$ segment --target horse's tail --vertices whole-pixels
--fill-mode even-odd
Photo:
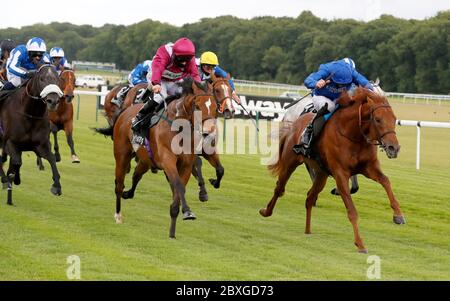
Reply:
[[[125,109],[120,109],[115,112],[110,125],[109,127],[101,128],[93,128],[94,131],[98,133],[102,134],[106,136],[111,136],[112,139],[114,126],[119,116]]]
[[[279,151],[277,155],[273,158],[274,162],[272,164],[268,165],[268,169],[274,176],[278,176],[281,171],[283,167],[282,160],[283,151],[289,132],[290,131],[283,131],[281,134],[279,142]]]
[[[114,126],[113,125],[108,127],[102,128],[93,128],[94,131],[98,133],[102,134],[106,136],[112,136],[113,134],[113,130]]]

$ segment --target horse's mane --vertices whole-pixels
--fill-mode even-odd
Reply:
[[[386,97],[373,92],[369,89],[361,87],[358,87],[350,91],[342,93],[340,97],[335,101],[343,108],[345,108],[354,105],[354,104],[359,105],[367,101],[368,98],[372,99],[376,103],[389,103]]]
[[[181,84],[182,90],[182,95],[184,96],[190,94],[194,94],[193,88],[192,87],[192,83],[193,85],[194,81],[198,88],[202,89],[205,93],[206,91],[207,93],[208,89],[207,83],[202,82],[202,83],[197,82],[196,83],[192,77],[188,76],[183,80]]]

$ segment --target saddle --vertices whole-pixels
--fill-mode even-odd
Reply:
[[[11,90],[1,90],[0,93],[0,102],[3,102],[5,100],[17,90],[18,88]]]

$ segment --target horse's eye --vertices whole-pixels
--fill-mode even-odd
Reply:
[[[381,123],[381,119],[379,118],[375,118],[375,122],[377,123]]]

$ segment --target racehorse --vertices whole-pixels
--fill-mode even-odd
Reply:
[[[283,117],[279,134],[280,138],[284,131],[290,130],[294,121],[298,119],[299,116],[307,112],[311,112],[314,107],[311,96],[304,98],[288,109]],[[372,85],[374,92],[379,95],[384,97],[386,95],[384,91],[381,87],[379,77],[374,81],[369,81]],[[358,176],[354,175],[350,177],[351,182],[351,186],[350,193],[353,194],[359,190],[359,186],[357,178]],[[314,181],[315,176],[313,170],[312,171],[306,163],[305,165],[312,181]],[[331,190],[331,194],[335,195],[339,195],[339,191],[336,187]]]
[[[62,129],[64,130],[68,144],[70,148],[71,152],[72,163],[81,163],[75,151],[72,133],[73,135],[73,106],[72,101],[74,97],[75,79],[75,74],[73,70],[67,69],[60,73],[60,87],[64,94],[59,103],[58,108],[56,111],[49,112],[50,128],[54,138],[54,147],[56,162],[61,162],[61,157],[59,151],[59,147],[57,137],[57,132]],[[41,158],[37,157],[37,164],[40,170],[44,169]]]
[[[232,106],[232,89],[229,83],[230,75],[228,74],[226,78],[218,77],[213,74],[212,73],[210,82],[212,91],[211,91],[217,103],[221,108],[225,116],[232,116],[233,107]],[[130,90],[127,94],[121,108],[113,104],[106,106],[107,101],[105,98],[105,115],[110,125],[114,124],[114,119],[118,116],[120,111],[125,109],[133,104],[138,93],[141,89],[146,88],[146,84],[140,84],[130,89]],[[224,168],[221,163],[219,156],[216,152],[212,153],[206,153],[204,151],[201,155],[216,169],[216,178],[210,178],[209,181],[214,188],[219,189],[224,173]],[[196,178],[199,188],[199,200],[203,202],[208,200],[208,196],[202,172],[202,159],[197,155],[192,171],[192,175]],[[133,198],[136,186],[126,193],[124,198]],[[107,95],[113,95],[111,92]],[[158,170],[151,170],[155,172]],[[110,97],[109,104],[111,101]]]
[[[143,175],[150,168],[155,168],[163,170],[171,187],[173,195],[173,201],[170,207],[171,222],[169,236],[175,238],[176,221],[181,204],[184,220],[191,220],[196,218],[187,204],[185,197],[185,187],[190,177],[195,158],[194,149],[198,149],[198,143],[194,146],[194,135],[206,138],[216,132],[215,119],[217,115],[217,103],[211,100],[213,96],[204,87],[190,79],[185,79],[183,83],[183,96],[178,100],[170,102],[160,122],[150,129],[146,143],[148,147],[139,147],[135,152],[138,162],[133,174],[132,185],[133,192]],[[131,192],[124,192],[124,183],[125,175],[130,168],[130,163],[134,153],[133,147],[130,141],[132,137],[131,121],[143,105],[137,104],[126,108],[116,120],[113,131],[114,153],[116,164],[115,178],[116,210],[115,217],[116,223],[122,223],[121,206],[121,199]],[[182,123],[182,131],[173,131],[174,123]],[[194,117],[194,111],[200,111],[201,118],[200,123]],[[182,145],[182,151],[178,140],[183,133]],[[96,131],[104,133],[100,130]]]
[[[64,96],[59,86],[59,77],[54,67],[46,64],[40,65],[35,75],[25,84],[13,92],[0,104],[1,136],[1,145],[5,154],[10,157],[9,167],[6,176],[3,169],[3,161],[0,159],[0,172],[2,177],[2,181],[8,183],[8,195],[7,204],[12,205],[12,181],[16,185],[20,185],[20,168],[22,164],[21,156],[23,151],[33,151],[39,156],[48,160],[52,170],[53,184],[50,191],[55,195],[61,195],[60,175],[57,169],[55,157],[51,152],[51,147],[49,139],[50,127],[48,115],[48,111],[53,111],[57,109],[60,97]]]
[[[112,126],[114,123],[114,121],[117,117],[120,112],[120,108],[115,104],[111,101],[115,98],[116,98],[117,94],[122,88],[126,86],[126,84],[120,84],[113,87],[110,91],[105,97],[104,106],[105,116],[107,120],[109,125]]]
[[[362,88],[357,88],[352,95],[345,93],[336,101],[341,106],[326,123],[314,147],[319,158],[320,162],[295,154],[292,150],[293,146],[297,143],[304,128],[312,118],[312,114],[302,115],[293,125],[292,130],[283,135],[280,140],[278,161],[268,167],[278,178],[274,194],[267,207],[260,210],[260,214],[265,217],[271,216],[277,199],[284,194],[285,186],[291,175],[300,164],[306,163],[313,169],[316,175],[312,186],[307,195],[306,204],[306,221],[305,234],[311,234],[311,214],[313,205],[326,183],[328,175],[332,176],[335,180],[346,208],[348,217],[353,227],[355,244],[359,252],[368,253],[360,236],[357,220],[358,215],[349,192],[348,181],[351,175],[362,174],[379,183],[384,187],[394,212],[393,222],[397,224],[404,224],[405,220],[395,197],[392,191],[390,181],[381,170],[377,155],[377,145],[385,151],[388,158],[396,158],[400,148],[395,131],[396,118],[386,97],[381,96],[369,90]]]
[[[282,119],[279,132],[275,133],[280,137],[285,133],[291,130],[293,124],[301,115],[312,111],[314,108],[311,95],[302,99],[288,109]],[[350,177],[351,183],[351,191],[350,189],[351,194],[356,193],[359,189],[359,187],[356,175]],[[314,172],[306,163],[305,165],[310,177],[314,183],[315,176]],[[337,188],[333,188],[330,193],[334,195],[339,195],[339,192]]]

